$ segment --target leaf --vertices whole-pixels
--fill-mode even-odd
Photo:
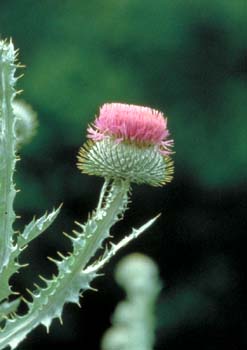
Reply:
[[[49,214],[45,214],[37,220],[33,219],[24,229],[23,234],[19,235],[17,239],[17,243],[12,250],[10,256],[8,265],[4,267],[1,276],[0,301],[9,296],[12,292],[11,287],[9,284],[9,280],[13,274],[14,274],[23,266],[18,263],[18,258],[21,253],[23,249],[27,244],[45,231],[54,221],[58,215],[61,208],[61,204],[55,211],[55,209]]]
[[[17,244],[19,248],[23,247],[45,231],[54,221],[58,215],[60,211],[62,205],[60,205],[55,211],[55,209],[49,214],[45,213],[42,217],[36,220],[34,219],[27,225],[26,226],[22,234],[18,237]]]
[[[20,298],[17,298],[16,300],[9,302],[6,301],[1,304],[0,305],[0,321],[2,321],[8,314],[16,312],[17,309],[20,303]]]
[[[101,259],[97,262],[86,269],[85,272],[97,271],[105,265],[121,248],[125,246],[134,239],[136,238],[150,227],[160,216],[160,214],[157,215],[157,216],[151,219],[137,229],[133,228],[131,233],[127,236],[126,236],[116,244],[111,243],[111,248],[109,249],[106,248],[105,252]]]

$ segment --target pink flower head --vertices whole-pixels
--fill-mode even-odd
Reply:
[[[147,107],[117,103],[107,103],[100,108],[100,112],[93,125],[88,128],[88,137],[94,141],[100,141],[109,136],[114,138],[117,142],[128,141],[134,142],[141,145],[157,145],[160,153],[164,155],[167,155],[171,153],[170,149],[173,145],[173,140],[167,140],[169,133],[167,126],[167,120],[161,112]]]

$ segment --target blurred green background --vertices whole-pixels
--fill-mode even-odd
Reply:
[[[102,103],[115,101],[149,106],[163,111],[168,117],[169,128],[175,141],[175,177],[173,183],[159,190],[143,186],[134,186],[133,202],[126,218],[113,232],[126,233],[132,225],[136,226],[161,211],[163,215],[158,224],[148,233],[123,251],[106,269],[106,276],[95,282],[95,287],[100,288],[100,293],[85,293],[82,311],[71,305],[65,308],[63,329],[55,321],[49,338],[41,328],[32,333],[21,349],[41,348],[45,345],[66,344],[75,348],[98,349],[101,335],[109,325],[111,312],[122,295],[112,280],[112,269],[120,256],[137,250],[152,256],[159,264],[164,285],[158,309],[157,349],[178,349],[188,346],[192,349],[246,349],[246,332],[247,328],[245,275],[247,263],[243,240],[246,233],[246,175],[247,171],[246,148],[247,110],[247,42],[247,0],[153,0],[118,0],[62,1],[0,0],[0,34],[2,38],[12,37],[16,48],[20,48],[19,60],[26,65],[24,77],[19,81],[18,89],[24,89],[22,96],[39,114],[39,130],[32,143],[22,148],[15,180],[21,191],[16,200],[17,211],[22,217],[16,225],[20,227],[35,215],[41,215],[45,210],[64,202],[63,211],[52,229],[30,247],[32,254],[25,252],[23,261],[32,260],[31,267],[23,272],[22,280],[18,277],[15,282],[19,289],[29,286],[39,273],[50,275],[53,266],[44,260],[46,255],[54,255],[56,250],[66,251],[70,248],[60,232],[72,230],[74,220],[84,220],[95,205],[102,180],[80,174],[75,165],[77,151],[85,140],[87,124],[92,121]]]

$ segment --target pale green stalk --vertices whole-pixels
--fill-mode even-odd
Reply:
[[[13,226],[16,216],[13,209],[13,204],[16,193],[15,187],[13,181],[13,175],[17,158],[15,154],[15,146],[16,140],[14,128],[15,126],[15,117],[13,113],[12,103],[16,93],[15,94],[14,86],[17,79],[14,76],[16,68],[15,62],[16,54],[12,43],[0,42],[0,123],[0,272],[7,266],[13,247],[12,240],[14,233]]]
[[[112,317],[112,327],[105,332],[102,341],[102,350],[153,350],[155,341],[155,315],[154,311],[155,303],[161,287],[158,275],[158,269],[156,264],[148,257],[142,254],[134,253],[123,258],[118,264],[115,275],[117,281],[124,289],[126,293],[126,299],[118,304]]]

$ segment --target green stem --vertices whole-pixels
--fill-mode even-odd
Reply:
[[[14,87],[16,80],[14,76],[16,68],[15,63],[15,52],[12,43],[0,42],[0,124],[1,128],[0,133],[0,212],[0,272],[8,263],[11,252],[13,250],[12,239],[14,233],[13,228],[13,223],[16,217],[13,208],[13,204],[16,192],[13,181],[13,175],[16,161],[15,150],[15,141],[16,143],[14,128],[15,118],[12,107],[12,102],[15,95]]]
[[[111,188],[108,195],[105,199],[105,207],[102,208],[102,199],[100,195],[100,202],[101,208],[97,209],[95,217],[98,218],[94,221],[98,223],[96,225],[95,232],[91,236],[90,228],[85,227],[84,234],[90,236],[85,242],[86,242],[85,246],[83,250],[80,265],[85,267],[88,262],[90,258],[94,256],[96,252],[101,246],[103,240],[109,237],[110,232],[110,228],[122,217],[127,207],[128,202],[129,182],[125,181],[114,181],[111,186]],[[107,179],[103,187],[104,192],[108,184]]]

